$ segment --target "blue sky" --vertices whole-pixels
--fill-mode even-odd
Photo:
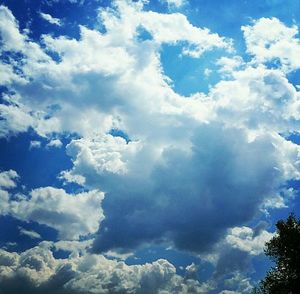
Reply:
[[[299,213],[300,149],[299,145],[300,103],[300,75],[299,2],[290,0],[238,1],[198,1],[186,0],[114,1],[66,0],[20,1],[4,0],[0,7],[0,93],[0,282],[0,293],[221,293],[249,293],[272,264],[263,254],[264,244],[274,236],[276,221],[287,216],[291,212]]]

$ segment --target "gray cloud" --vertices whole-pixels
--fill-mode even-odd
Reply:
[[[276,156],[276,151],[268,136],[257,137],[253,142],[249,142],[243,130],[225,128],[218,124],[204,126],[196,130],[191,140],[192,145],[189,152],[185,152],[176,148],[169,148],[164,151],[161,161],[154,166],[150,179],[141,177],[141,181],[135,178],[127,180],[122,177],[117,177],[113,183],[109,181],[101,183],[107,194],[103,206],[106,216],[94,245],[94,251],[101,251],[113,248],[132,248],[144,242],[163,240],[171,241],[179,248],[199,252],[207,250],[223,235],[226,229],[250,220],[254,215],[262,202],[278,188],[284,176],[277,167],[281,164]]]

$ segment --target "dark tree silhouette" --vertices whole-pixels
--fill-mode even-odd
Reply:
[[[277,229],[276,235],[268,242],[266,243],[265,254],[271,258],[271,260],[275,262],[275,266],[271,268],[264,279],[260,283],[259,287],[254,289],[253,293],[274,294],[296,294],[300,293],[300,220],[297,220],[296,216],[292,213],[287,219],[278,221],[276,225]]]

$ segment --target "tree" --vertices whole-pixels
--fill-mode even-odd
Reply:
[[[260,286],[255,289],[253,293],[274,294],[293,294],[300,293],[300,220],[298,220],[293,213],[286,220],[279,220],[276,225],[277,229],[276,234],[270,241],[266,243],[265,254],[271,258],[271,260],[275,262],[275,266],[270,269],[264,279],[260,282]]]

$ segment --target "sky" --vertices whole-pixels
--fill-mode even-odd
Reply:
[[[264,254],[264,244],[274,236],[276,222],[293,212],[299,216],[300,166],[300,33],[300,2],[295,0],[214,1],[197,0],[93,0],[1,0],[0,6],[0,294],[31,293],[72,294],[105,293],[179,293],[248,294],[273,264]]]

